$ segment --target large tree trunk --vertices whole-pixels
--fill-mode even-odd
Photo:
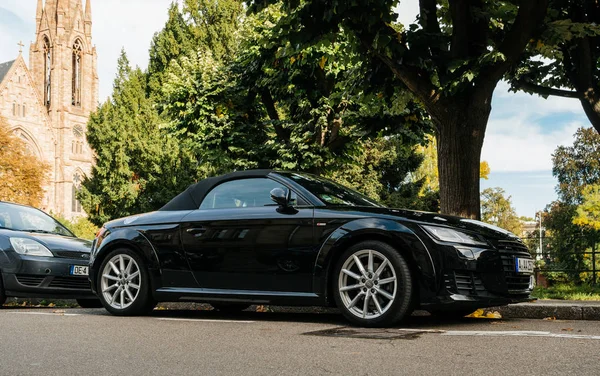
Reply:
[[[454,97],[451,104],[446,103],[443,110],[438,112],[433,118],[437,126],[436,136],[437,140],[438,166],[440,190],[441,212],[443,213],[476,219],[480,219],[480,161],[485,132],[491,108],[490,104],[491,96],[486,99],[477,98],[473,100]]]

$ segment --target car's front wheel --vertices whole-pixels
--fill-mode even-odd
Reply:
[[[396,249],[385,243],[377,241],[364,241],[353,246],[343,253],[338,261],[334,270],[334,296],[337,306],[348,320],[358,325],[369,327],[388,326],[392,325],[409,314],[412,306],[413,286],[410,269],[405,259]]]
[[[98,293],[103,306],[112,314],[125,316],[140,315],[146,314],[153,309],[156,303],[152,298],[150,284],[149,273],[145,264],[142,258],[130,249],[122,248],[113,251],[107,256],[101,265],[98,280]]]

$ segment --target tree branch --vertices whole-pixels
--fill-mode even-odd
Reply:
[[[581,99],[583,96],[579,93],[575,91],[566,90],[548,87],[531,83],[524,81],[519,81],[515,83],[515,88],[521,89],[535,93],[544,96],[558,96],[568,98],[572,98]]]
[[[276,108],[275,103],[269,90],[267,89],[261,89],[261,98],[266,110],[269,117],[272,121],[272,124],[275,130],[277,137],[280,142],[288,143],[290,135],[288,131],[282,127],[279,123],[280,119]]]
[[[423,28],[427,33],[436,34],[440,34],[441,32],[440,26],[437,17],[437,0],[419,0],[420,16],[420,23]]]
[[[520,2],[518,13],[512,26],[505,36],[504,40],[498,48],[498,51],[504,55],[504,61],[498,62],[488,68],[483,70],[479,76],[481,80],[491,83],[495,86],[505,73],[509,67],[517,62],[530,40],[536,30],[545,17],[548,6],[548,0],[529,0]]]

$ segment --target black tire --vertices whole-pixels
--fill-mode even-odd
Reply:
[[[0,273],[0,308],[6,301],[7,297],[6,297],[3,285],[3,278],[1,272]]]
[[[403,256],[393,247],[385,243],[378,241],[363,241],[351,247],[344,252],[336,263],[333,272],[331,280],[333,293],[336,304],[342,313],[350,322],[359,326],[368,327],[386,327],[391,326],[412,313],[414,291],[414,286],[411,271],[408,264]],[[388,261],[396,276],[396,293],[393,299],[388,300],[389,307],[382,313],[378,313],[379,317],[367,318],[359,317],[346,306],[342,294],[339,290],[339,284],[342,277],[340,277],[344,264],[355,254],[368,251],[372,250],[384,256]],[[380,304],[379,298],[375,297]],[[382,284],[377,287],[381,288]]]
[[[233,303],[221,302],[219,303],[211,303],[211,306],[215,309],[221,312],[226,313],[236,313],[242,311],[246,309],[251,306],[249,304],[239,303]]]
[[[103,306],[102,302],[98,299],[94,299],[93,298],[89,299],[76,299],[76,300],[78,304],[81,308],[102,308]]]
[[[103,261],[99,270],[97,283],[98,295],[102,304],[107,311],[114,315],[121,316],[134,316],[145,315],[152,311],[157,303],[153,298],[150,283],[150,277],[148,269],[144,260],[135,252],[127,248],[119,248],[109,253]],[[124,308],[118,308],[114,307],[107,301],[102,289],[102,277],[104,269],[111,259],[119,255],[125,255],[131,257],[137,264],[139,268],[139,291],[130,305]]]

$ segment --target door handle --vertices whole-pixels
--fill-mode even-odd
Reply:
[[[189,228],[185,231],[188,233],[192,235],[198,236],[201,235],[206,232],[206,229],[202,227],[198,227],[194,228]]]

